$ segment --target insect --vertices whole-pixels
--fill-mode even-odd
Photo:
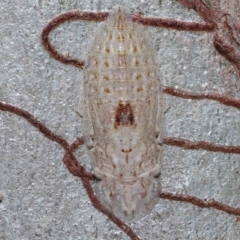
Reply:
[[[90,159],[94,168],[94,175],[98,180],[96,192],[102,204],[122,219],[130,221],[145,214],[158,202],[160,191],[160,176],[162,153],[162,134],[163,110],[162,95],[158,73],[158,66],[156,62],[153,49],[147,41],[139,24],[133,22],[128,12],[122,7],[117,7],[105,22],[101,24],[89,50],[85,68],[85,104],[86,110],[84,115],[85,129],[85,142],[88,146]]]
[[[42,123],[35,118],[31,114],[24,110],[11,105],[0,102],[0,109],[3,111],[8,111],[18,115],[24,118],[28,121],[47,137],[51,140],[60,144],[65,151],[64,162],[66,166],[73,175],[80,177],[91,201],[94,207],[106,215],[121,229],[126,232],[131,239],[139,239],[132,229],[119,219],[115,217],[113,213],[100,204],[94,193],[90,183],[95,178],[92,174],[86,171],[81,165],[81,160],[77,161],[73,153],[76,148],[83,143],[83,139],[81,138],[70,144],[62,137],[53,133]],[[209,31],[214,33],[214,46],[221,54],[239,69],[236,47],[234,44],[228,45],[227,37],[229,32],[232,43],[235,41],[233,32],[235,26],[225,24],[226,28],[224,38],[218,35],[217,29],[212,22],[216,22],[217,13],[212,15],[212,9],[208,9],[201,1],[193,1],[188,4],[186,0],[185,3],[189,8],[195,8],[199,14],[205,15],[205,23],[198,23],[182,22],[171,19],[158,19],[146,18],[136,15],[131,16],[133,20],[138,21],[144,24],[152,26],[165,27],[183,30],[194,31]],[[71,64],[83,68],[87,66],[86,62],[61,55],[58,51],[51,46],[48,35],[53,28],[65,21],[78,19],[85,20],[102,21],[106,20],[108,13],[101,12],[95,13],[78,11],[80,12],[71,12],[57,16],[49,23],[43,31],[42,39],[45,49],[50,52],[55,59],[59,60],[65,64]],[[197,93],[189,92],[164,86],[162,90],[165,94],[173,95],[181,98],[185,98],[197,100],[204,99],[210,99],[234,108],[240,109],[240,101],[226,95],[217,93]],[[240,154],[240,146],[225,146],[201,141],[195,142],[179,138],[167,137],[163,140],[165,145],[172,145],[189,149],[203,149],[211,151],[216,151],[224,153],[233,153]],[[185,201],[202,208],[214,208],[225,212],[229,214],[240,215],[239,209],[228,206],[214,200],[202,200],[196,197],[184,194],[175,194],[167,192],[162,192],[159,198],[180,201]],[[99,177],[97,168],[95,174],[99,179],[100,185],[103,178],[100,171]],[[131,113],[129,105],[122,106],[125,111]],[[91,150],[96,145],[92,144],[90,139],[88,145],[89,145]],[[114,124],[118,118],[114,114]],[[91,134],[85,133],[87,141],[87,134],[91,138]],[[211,23],[208,22],[211,17]],[[127,218],[124,213],[123,213],[125,218]],[[226,50],[231,49],[231,51]]]

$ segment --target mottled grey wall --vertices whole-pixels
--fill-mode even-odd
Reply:
[[[62,163],[64,151],[60,146],[46,138],[21,117],[5,112],[0,112],[0,192],[3,196],[3,200],[0,204],[0,239],[8,240],[67,239],[81,240],[98,239],[128,239],[128,237],[103,215],[93,208],[79,179],[71,175]],[[57,14],[71,10],[109,10],[121,2],[133,13],[141,13],[151,16],[167,17],[190,21],[202,21],[194,11],[185,8],[174,0],[118,1],[95,0],[91,1],[71,0],[67,1],[53,0],[32,0],[22,1],[12,0],[0,2],[0,100],[28,110],[55,132],[71,142],[82,135],[82,121],[76,113],[82,101],[83,75],[77,68],[64,65],[51,58],[41,45],[40,36],[43,27]],[[194,92],[219,91],[240,98],[240,80],[236,75],[234,67],[216,52],[212,44],[212,37],[210,33],[199,33],[149,28],[145,32],[150,36],[159,57],[161,79],[163,84]],[[191,194],[203,199],[214,198],[219,201],[240,208],[240,155],[185,150],[165,145],[162,176],[163,191]],[[141,239],[229,239],[234,240],[240,237],[240,223],[235,221],[236,217],[216,210],[208,209],[201,209],[190,204],[165,200],[161,200],[148,216],[132,225],[133,229]],[[166,107],[170,107],[166,115],[166,136],[182,137],[192,140],[204,140],[221,144],[240,145],[240,112],[233,108],[225,106],[213,101],[195,101],[166,96]],[[97,24],[79,21],[64,24],[53,32],[52,37],[54,43],[63,53],[84,58],[87,46]],[[237,17],[240,5],[237,0],[219,1],[223,10]],[[77,152],[78,159],[90,169],[89,161],[83,148]],[[213,6],[217,2],[208,0]]]

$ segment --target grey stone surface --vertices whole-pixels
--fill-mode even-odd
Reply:
[[[103,239],[128,239],[128,237],[103,215],[93,208],[79,179],[71,175],[62,162],[64,152],[59,145],[46,138],[22,118],[8,112],[0,112],[0,192],[4,198],[0,206],[0,239],[9,240],[72,239],[76,240]],[[82,123],[80,117],[75,113],[82,101],[83,77],[82,72],[71,66],[64,65],[51,58],[41,45],[40,35],[44,26],[59,13],[78,9],[92,11],[109,10],[121,2],[134,13],[185,20],[202,21],[194,11],[185,8],[175,1],[166,0],[130,1],[108,1],[102,0],[85,1],[33,0],[21,1],[0,1],[0,100],[22,108],[32,113],[54,132],[62,136],[70,143],[82,134]],[[199,33],[149,28],[145,31],[151,38],[159,57],[161,79],[164,85],[172,86],[189,91],[200,92],[217,91],[240,99],[240,80],[237,76],[234,67],[216,52],[212,44],[212,35],[208,33]],[[204,199],[212,198],[235,207],[240,207],[240,155],[224,154],[205,151],[191,151],[165,145],[162,176],[163,191],[185,193]],[[160,200],[152,212],[143,219],[131,225],[141,239],[162,239],[166,240],[181,239],[224,239],[238,240],[240,235],[240,223],[236,221],[236,217],[213,209],[201,209],[190,204],[165,200]],[[238,110],[207,100],[200,101],[186,100],[166,95],[166,106],[170,107],[166,115],[166,136],[182,137],[192,140],[204,140],[222,144],[240,145],[240,119]],[[89,41],[98,23],[78,22],[65,23],[52,33],[53,42],[62,53],[84,58]],[[237,1],[221,1],[224,11],[236,16],[240,5]],[[83,147],[77,153],[78,159],[89,169],[91,168]]]

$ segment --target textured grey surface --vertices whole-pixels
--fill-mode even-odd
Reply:
[[[0,112],[0,192],[3,196],[3,200],[0,204],[0,240],[21,239],[76,239],[128,239],[128,237],[103,215],[93,208],[79,179],[71,175],[62,163],[64,152],[59,145],[48,140],[25,120],[10,113]],[[70,0],[65,2],[56,0],[16,1],[0,1],[0,53],[0,100],[25,109],[32,113],[56,133],[61,135],[70,143],[82,134],[82,121],[75,112],[81,103],[83,80],[83,74],[76,68],[64,65],[51,58],[41,45],[40,36],[43,27],[57,14],[71,10],[109,10],[121,1],[82,1]],[[173,30],[146,28],[146,32],[151,38],[159,58],[161,79],[164,85],[177,87],[181,89],[198,92],[217,91],[240,99],[240,82],[233,67],[215,51],[212,45],[211,34],[204,33],[182,32]],[[191,151],[165,145],[162,178],[163,191],[191,194],[198,197],[217,200],[236,207],[240,207],[240,155],[215,153],[204,151]],[[132,225],[133,229],[141,239],[225,239],[238,240],[240,235],[240,223],[236,221],[236,217],[213,209],[201,209],[190,204],[161,200],[148,216]],[[233,108],[224,106],[212,101],[195,101],[166,96],[166,104],[169,109],[166,115],[166,136],[177,136],[193,140],[204,140],[222,144],[240,145],[240,112]],[[87,45],[97,24],[79,21],[64,24],[54,31],[52,35],[53,42],[63,53],[84,58]],[[170,17],[176,19],[202,21],[195,12],[185,8],[174,0],[130,1],[122,1],[133,13],[142,13],[150,16]],[[237,17],[240,4],[233,0],[220,3],[225,11]],[[89,162],[82,147],[77,153],[78,160],[90,169]]]

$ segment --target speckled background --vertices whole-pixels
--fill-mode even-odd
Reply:
[[[79,179],[71,175],[62,162],[64,151],[60,146],[46,138],[22,118],[8,112],[0,112],[0,193],[4,197],[0,206],[0,240],[17,240],[60,240],[64,239],[85,240],[98,239],[124,240],[129,238],[102,214],[93,208]],[[25,0],[0,1],[0,100],[22,108],[32,113],[54,132],[62,136],[70,143],[82,134],[82,120],[76,113],[82,101],[83,75],[79,69],[64,65],[51,58],[41,45],[40,35],[44,26],[59,13],[78,9],[90,11],[110,10],[121,2],[133,13],[140,13],[150,16],[167,17],[189,21],[202,21],[194,11],[185,8],[174,0],[118,1],[94,0],[90,1],[72,0],[65,1],[55,0]],[[159,57],[161,81],[164,85],[177,87],[189,91],[200,92],[217,91],[240,99],[240,81],[233,66],[217,53],[213,47],[211,33],[197,33],[146,27],[146,34],[150,37]],[[224,154],[205,151],[191,151],[165,145],[162,175],[163,190],[176,193],[186,193],[204,199],[212,198],[235,207],[240,207],[240,155]],[[155,240],[192,239],[225,239],[238,240],[240,235],[240,224],[235,217],[214,209],[201,209],[190,204],[165,200],[160,200],[152,212],[143,219],[131,225],[141,239]],[[221,144],[240,145],[240,111],[209,100],[195,101],[166,96],[166,102],[166,136],[182,137],[191,140],[204,140]],[[77,21],[63,24],[52,33],[53,42],[62,53],[84,58],[89,40],[98,24],[94,23]],[[221,1],[210,0],[205,1],[213,7],[218,4],[224,11],[239,19],[240,3],[236,0]],[[80,148],[76,154],[79,160],[90,170],[90,165],[84,148]]]

